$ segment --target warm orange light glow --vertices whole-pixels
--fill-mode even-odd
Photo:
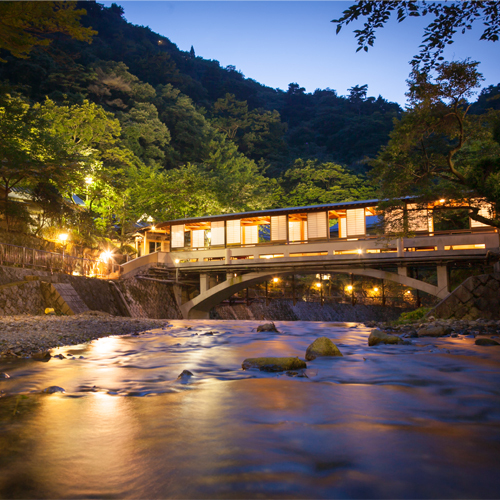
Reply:
[[[357,252],[358,254],[362,254],[362,249],[358,249]]]
[[[180,261],[180,259],[175,259],[175,263],[178,264]]]
[[[348,291],[352,291],[353,290],[353,286],[351,285],[349,285],[346,287]]]
[[[68,238],[68,234],[66,233],[61,233],[60,235],[59,233],[58,239],[62,241],[62,242],[66,242]]]
[[[374,287],[373,291],[376,292],[380,291],[379,290],[379,288],[378,287]]]
[[[102,252],[100,256],[101,260],[105,262],[107,262],[112,258],[113,254],[110,250],[105,250],[107,251]]]
[[[88,186],[89,185],[93,183],[93,180],[91,176],[89,176],[85,178],[85,182]]]
[[[441,203],[445,203],[445,199],[440,199],[439,202]]]
[[[156,229],[157,228],[153,225],[151,228],[152,231],[155,231]]]
[[[322,286],[320,282],[317,282],[316,285],[317,288],[321,288],[321,286]]]
[[[279,278],[275,277],[274,279],[273,277],[273,282],[276,283],[280,282],[279,281]]]
[[[411,292],[412,291],[408,290],[404,293],[409,294],[411,294]]]

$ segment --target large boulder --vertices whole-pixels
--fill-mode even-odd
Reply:
[[[256,368],[262,371],[275,372],[303,369],[307,368],[306,362],[296,357],[261,357],[259,358],[249,358],[244,360],[241,367],[245,370],[253,368]]]
[[[379,329],[374,329],[370,334],[368,341],[368,346],[373,346],[377,345],[381,343],[386,344],[398,344],[404,342],[397,336],[393,335],[389,335]]]
[[[320,337],[315,340],[306,350],[305,359],[311,361],[318,357],[331,356],[343,356],[339,349],[337,347],[331,340],[326,337]]]
[[[419,337],[439,337],[447,335],[453,330],[448,326],[441,325],[437,324],[431,324],[419,329],[417,333]]]
[[[492,339],[486,338],[479,338],[475,340],[475,344],[477,345],[484,346],[496,346],[500,345],[500,343]]]

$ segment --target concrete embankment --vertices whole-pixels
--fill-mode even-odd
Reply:
[[[358,304],[354,305],[342,303],[326,303],[322,306],[316,302],[298,302],[294,305],[292,300],[274,299],[266,306],[264,302],[254,302],[247,306],[243,304],[230,305],[226,304],[216,306],[211,315],[215,319],[227,319],[287,321],[339,321],[360,322],[371,321],[384,322],[396,320],[401,313],[409,311],[409,309],[394,307],[385,307],[378,305],[368,305]]]

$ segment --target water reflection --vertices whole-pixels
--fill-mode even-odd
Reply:
[[[7,371],[12,378],[0,381],[5,396],[0,399],[0,497],[13,498],[334,498],[497,498],[500,484],[495,465],[500,457],[499,350],[474,346],[473,339],[419,339],[412,346],[367,346],[368,330],[361,325],[302,322],[276,323],[281,333],[256,332],[256,321],[169,321],[173,326],[138,336],[110,337],[85,345],[55,350],[68,358],[42,363],[30,361],[0,362],[0,371]],[[339,346],[345,357],[309,361],[306,378],[241,370],[242,359],[255,356],[303,356],[309,343],[325,334]],[[64,386],[65,394],[39,394],[50,385]],[[176,379],[185,368],[195,373],[190,379]]]

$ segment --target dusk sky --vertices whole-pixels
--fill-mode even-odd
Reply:
[[[422,39],[423,27],[430,23],[430,18],[410,19],[400,24],[394,20],[377,34],[376,45],[367,52],[356,52],[357,45],[352,30],[361,27],[361,23],[344,28],[339,35],[335,35],[335,24],[330,21],[341,16],[342,11],[352,2],[334,1],[217,1],[115,1],[125,9],[125,19],[134,24],[148,26],[154,31],[168,38],[182,50],[189,51],[192,45],[197,56],[220,61],[221,66],[233,65],[247,77],[274,88],[287,89],[289,83],[295,82],[306,88],[307,92],[328,87],[336,90],[339,95],[348,95],[347,89],[355,85],[368,84],[368,96],[381,96],[389,100],[405,104],[406,81],[410,71],[409,61],[417,52]],[[500,43],[479,41],[480,26],[473,31],[457,37],[445,54],[446,60],[460,60],[468,57],[481,63],[479,69],[485,77],[484,86],[500,83],[500,66],[498,62]],[[109,7],[112,2],[100,2]]]

